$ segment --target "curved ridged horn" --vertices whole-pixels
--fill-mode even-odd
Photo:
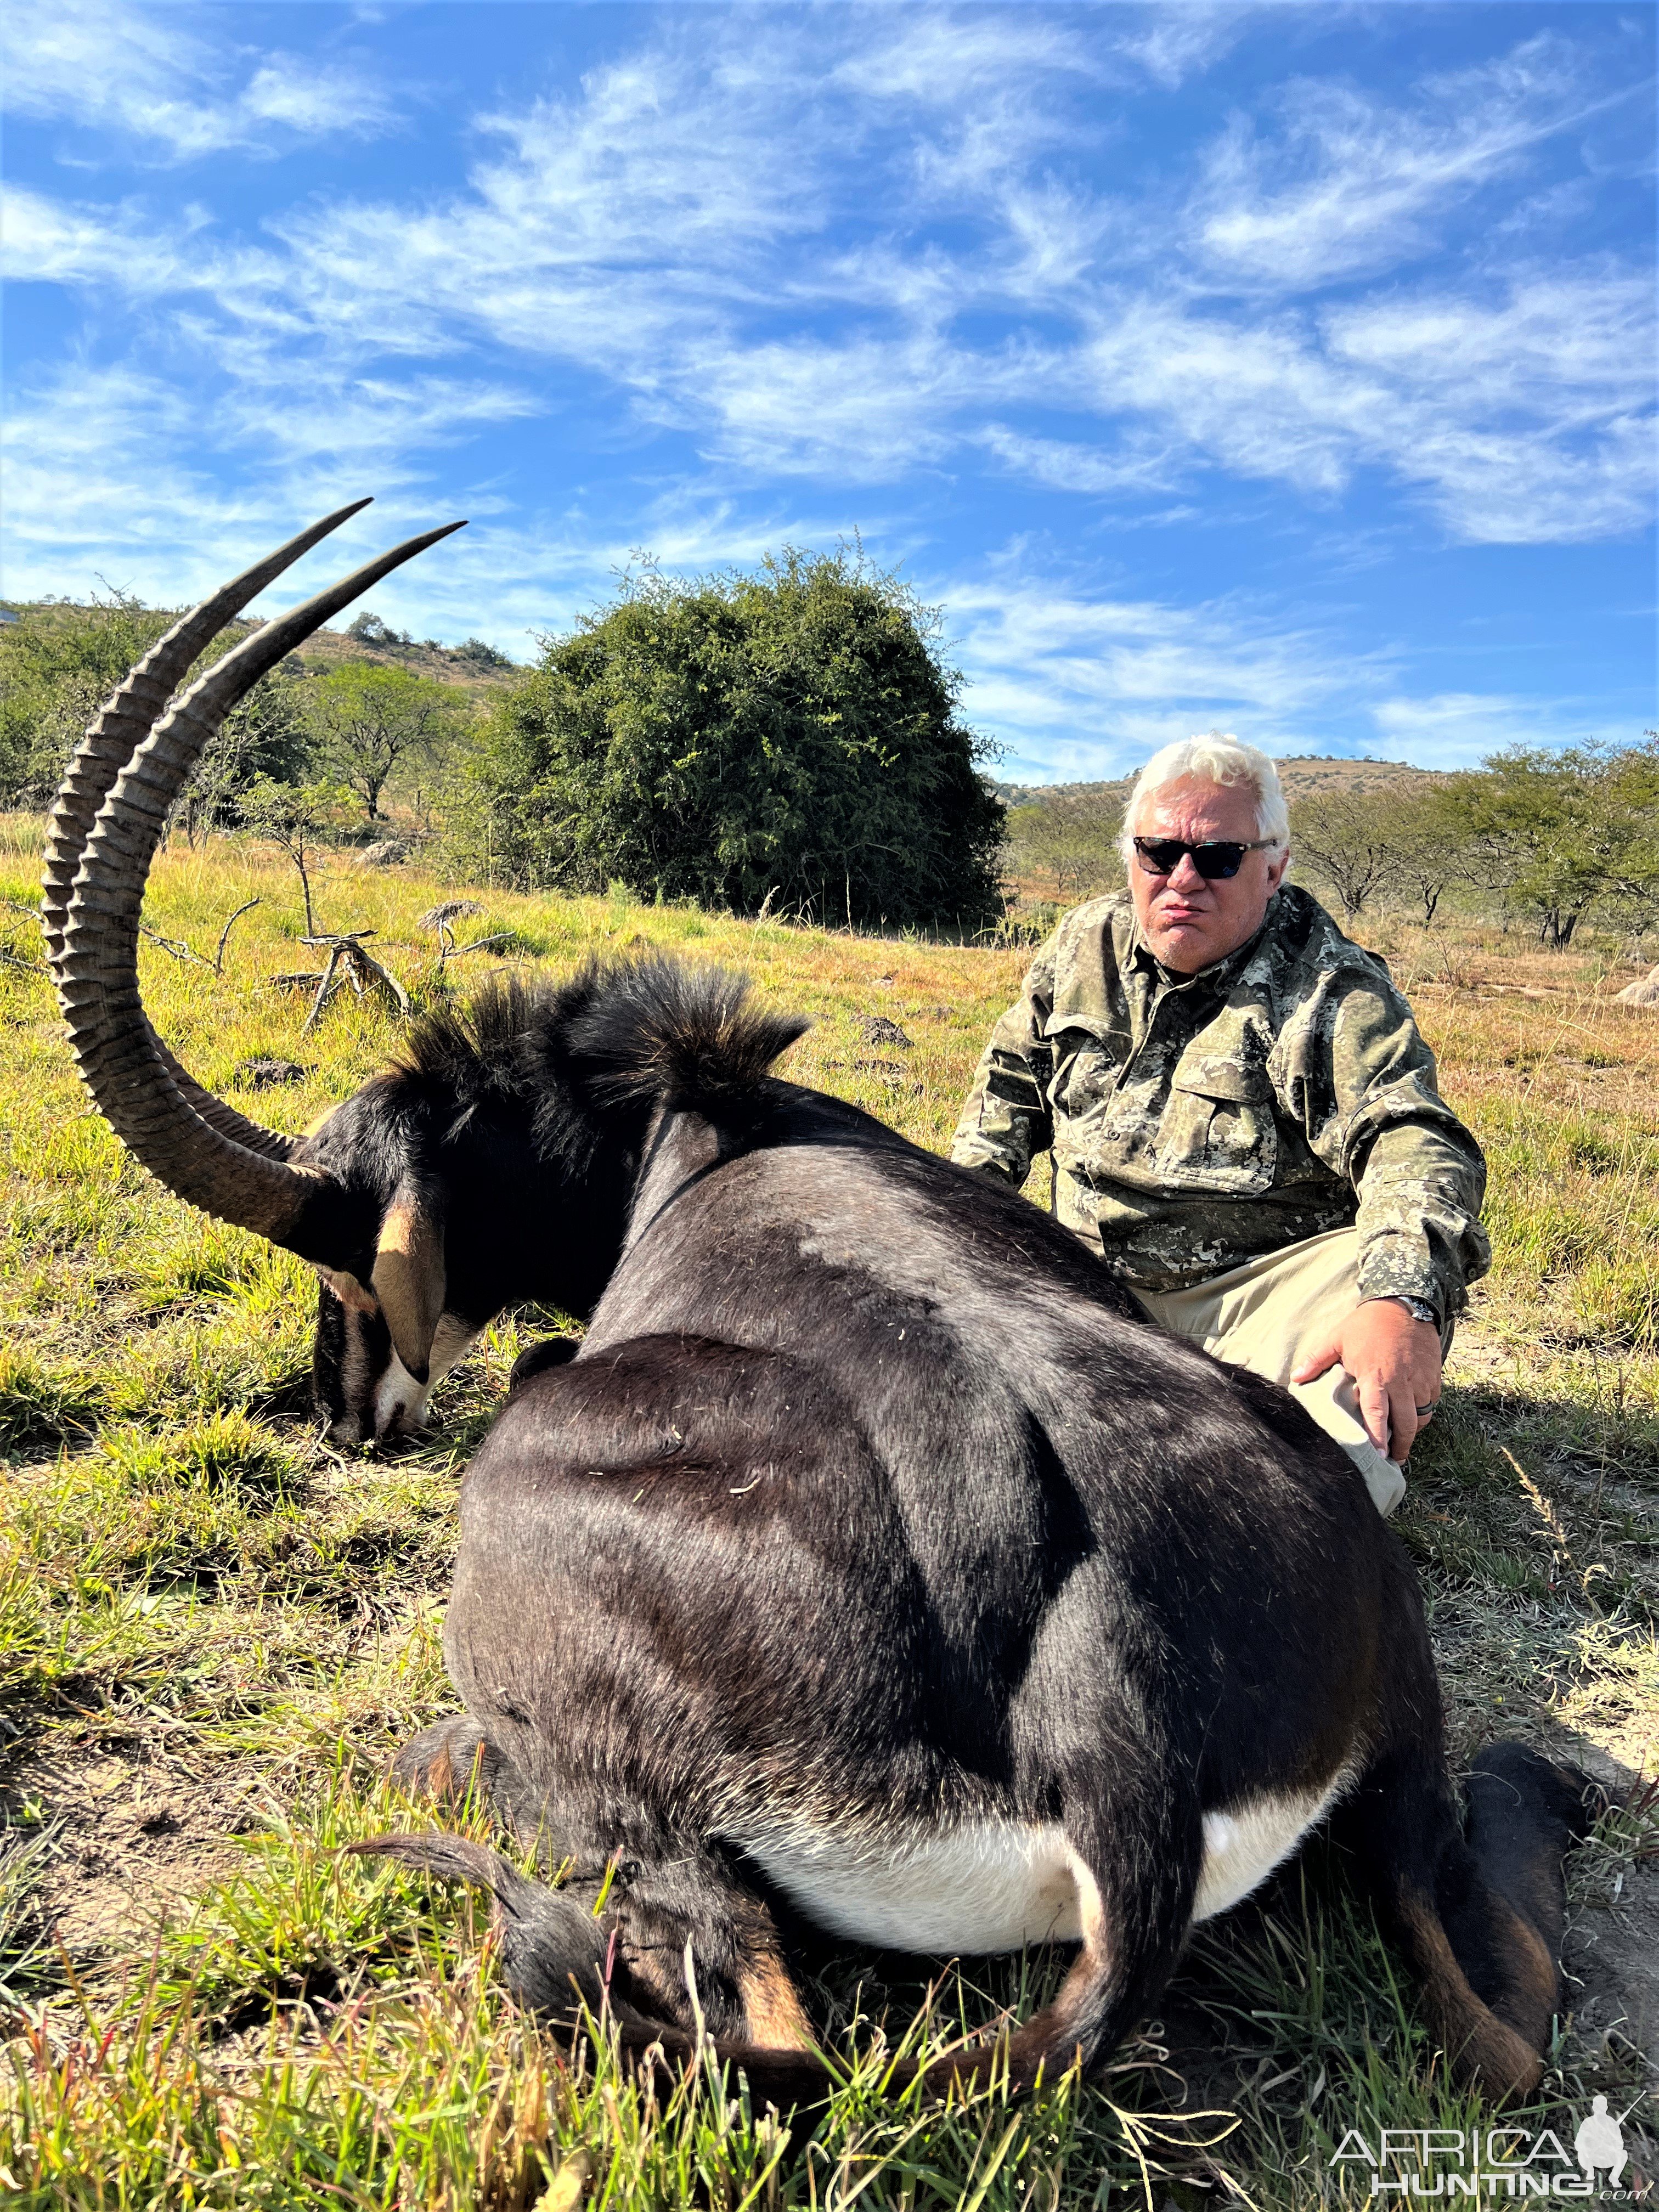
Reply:
[[[71,890],[91,827],[107,793],[198,654],[219,631],[282,572],[372,500],[363,498],[327,515],[231,581],[183,617],[137,663],[85,732],[69,763],[49,820],[42,884],[41,919],[50,965],[55,978]],[[161,1041],[154,1038],[155,1049],[179,1091],[222,1133],[274,1158],[288,1159],[295,1140],[254,1123],[196,1084]]]
[[[422,534],[389,551],[264,627],[230,651],[179,698],[119,769],[87,834],[61,928],[54,974],[78,1068],[100,1111],[143,1164],[175,1194],[206,1211],[321,1261],[331,1257],[305,1216],[331,1186],[320,1170],[289,1160],[288,1143],[249,1123],[185,1078],[153,1035],[139,996],[137,958],[138,924],[145,882],[170,809],[199,757],[229,712],[258,679],[343,606],[413,556],[464,526],[459,521]],[[276,571],[354,509],[344,510],[272,557]],[[133,703],[147,724],[158,709],[137,695]],[[198,611],[222,608],[234,585]],[[138,719],[125,704],[123,720]]]

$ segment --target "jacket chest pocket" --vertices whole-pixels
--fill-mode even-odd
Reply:
[[[1172,1188],[1206,1189],[1238,1196],[1264,1192],[1273,1185],[1278,1161],[1278,1139],[1272,1085],[1265,1072],[1220,1060],[1183,1061],[1176,1066],[1157,1142],[1158,1178]]]
[[[1085,1121],[1097,1115],[1115,1094],[1127,1047],[1115,1051],[1113,1036],[1068,1026],[1051,1033],[1048,1040],[1054,1056],[1054,1074],[1048,1088],[1048,1099],[1056,1114],[1072,1121]]]

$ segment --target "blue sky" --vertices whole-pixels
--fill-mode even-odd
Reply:
[[[1005,772],[1040,780],[1116,774],[1171,737],[1218,726],[1285,752],[1369,753],[1453,765],[1506,744],[1634,739],[1654,719],[1654,9],[1625,5],[928,6],[171,5],[14,0],[8,17],[5,591],[82,596],[100,577],[164,605],[196,595],[316,514],[368,491],[378,500],[267,609],[404,532],[464,514],[473,525],[373,595],[375,611],[424,637],[486,636],[518,657],[606,597],[634,548],[691,571],[852,535],[944,609],[971,724],[1005,745]]]

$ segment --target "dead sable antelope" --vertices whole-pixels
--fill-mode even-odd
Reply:
[[[813,2097],[829,2078],[792,1984],[773,1908],[858,1942],[927,1952],[989,1953],[1052,1939],[1079,1947],[1057,1998],[1006,2042],[1012,2080],[1104,2057],[1158,1998],[1192,1923],[1227,1910],[1327,1820],[1420,1978],[1433,2025],[1461,2074],[1498,2095],[1535,2083],[1557,2001],[1564,1848],[1582,1826],[1580,1781],[1515,1744],[1484,1754],[1461,1805],[1447,1774],[1437,1686],[1413,1572],[1351,1463],[1283,1392],[1133,1318],[1072,1237],[1014,1195],[928,1154],[857,1109],[769,1074],[803,1024],[749,1006],[739,982],[660,961],[590,969],[556,991],[500,993],[416,1028],[403,1059],[300,1140],[264,1133],[197,1088],[149,1030],[136,986],[138,901],[166,812],[207,734],[264,666],[427,538],[415,540],[244,642],[149,728],[200,641],[336,521],[331,516],[189,618],[129,678],[76,756],[54,820],[46,915],[72,1044],[94,1098],[141,1159],[180,1196],[305,1255],[324,1272],[319,1370],[339,1417],[383,1433],[410,1417],[430,1370],[507,1300],[533,1292],[589,1316],[580,1353],[558,1365],[530,1358],[467,1478],[447,1656],[466,1710],[408,1747],[402,1771],[434,1790],[477,1771],[511,1820],[578,1869],[557,1893],[465,1840],[433,1833],[369,1845],[494,1891],[507,1976],[527,1998],[565,2014],[608,2001],[632,2049],[686,2053],[698,2015],[765,2094]],[[991,2063],[982,2045],[933,2063],[928,2087],[964,2081]],[[598,1918],[592,1884],[617,1869]]]

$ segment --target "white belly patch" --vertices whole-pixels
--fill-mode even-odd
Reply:
[[[1094,1881],[1057,1825],[985,1820],[963,1824],[944,1834],[888,1850],[835,1831],[752,1833],[734,1839],[817,1925],[862,1943],[909,1951],[977,1954],[1001,1953],[1044,1942],[1077,1942],[1097,1911]],[[1291,1852],[1340,1795],[1349,1778],[1343,1773],[1321,1790],[1266,1796],[1204,1818],[1205,1851],[1193,1913],[1194,1921],[1208,1920],[1239,1902]]]
[[[1081,1934],[1079,1873],[1065,1836],[1057,1826],[981,1821],[963,1825],[933,1838],[878,1855],[864,1837],[855,1844],[833,1832],[744,1839],[744,1848],[817,1925],[865,1943],[908,1951],[991,1954],[1050,1941],[1077,1941]]]
[[[1344,1769],[1321,1790],[1261,1796],[1224,1812],[1210,1812],[1203,1817],[1205,1850],[1193,1912],[1194,1922],[1204,1921],[1224,1912],[1243,1899],[1292,1853],[1304,1837],[1322,1821],[1349,1785],[1352,1776]]]

